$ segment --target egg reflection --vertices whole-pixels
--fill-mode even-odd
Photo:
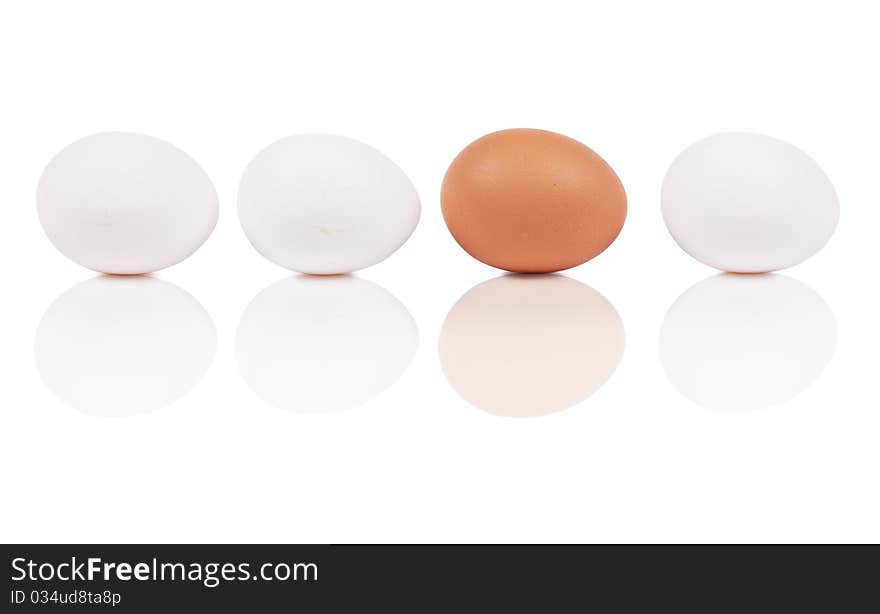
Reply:
[[[257,295],[243,313],[237,332],[236,351],[240,373],[252,390],[266,402],[281,409],[308,412],[326,412],[356,407],[377,396],[397,380],[412,360],[418,345],[417,327],[409,312],[393,295],[372,282],[349,276],[327,277],[293,276],[272,284]]]
[[[701,281],[682,294],[670,308],[662,325],[659,342],[660,358],[669,380],[682,394],[703,407],[724,410],[755,410],[778,404],[793,398],[817,379],[832,357],[836,343],[837,329],[834,315],[823,299],[803,283],[782,275],[746,275],[722,274]]]
[[[566,409],[587,398],[602,386],[615,370],[623,354],[625,339],[623,324],[615,309],[601,294],[582,283],[561,275],[505,275],[479,284],[467,292],[449,312],[440,335],[439,354],[444,372],[449,382],[459,395],[476,407],[501,416],[536,416]]]
[[[35,356],[37,369],[48,388],[68,404],[86,413],[101,416],[125,416],[157,409],[172,403],[193,388],[210,366],[216,347],[216,331],[210,317],[193,297],[177,286],[155,278],[138,276],[120,277],[101,276],[79,283],[58,297],[44,314],[35,336]]]

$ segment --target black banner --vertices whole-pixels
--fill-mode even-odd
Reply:
[[[346,545],[17,545],[2,547],[5,584],[3,612],[72,611],[152,612],[215,608],[234,611],[276,611],[335,612],[351,610],[419,612],[440,607],[461,611],[508,606],[540,612],[573,611],[651,611],[665,609],[710,612],[724,610],[781,612],[804,606],[812,610],[835,612],[878,611],[878,548],[874,546],[610,546]]]

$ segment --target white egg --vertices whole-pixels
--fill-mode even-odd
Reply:
[[[670,233],[683,250],[699,261],[723,271],[749,273],[774,271],[796,265],[818,252],[828,242],[836,227],[839,216],[839,204],[834,188],[822,169],[801,150],[783,141],[762,135],[742,133],[726,133],[709,137],[690,146],[676,158],[667,172],[662,189],[662,212]]]
[[[398,249],[411,235],[420,218],[420,201],[414,186],[400,168],[380,152],[363,143],[343,137],[330,135],[300,135],[283,139],[267,147],[254,158],[243,173],[238,194],[240,220],[245,233],[252,244],[266,258],[288,269],[309,274],[334,274],[352,272],[378,263]]]
[[[210,179],[192,158],[169,143],[141,134],[106,132],[92,135],[79,140],[66,147],[52,159],[40,178],[37,194],[39,218],[49,239],[68,258],[92,270],[113,274],[141,274],[160,270],[184,260],[201,246],[215,227],[218,216],[218,198]]]

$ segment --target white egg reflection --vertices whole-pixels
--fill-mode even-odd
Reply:
[[[293,276],[272,284],[257,295],[243,313],[237,333],[236,350],[241,375],[254,392],[268,403],[282,409],[309,412],[326,412],[356,407],[377,396],[398,379],[412,360],[418,345],[418,332],[415,322],[405,307],[390,293],[374,283],[350,276],[326,277]]]
[[[780,275],[746,275],[722,274],[701,281],[682,294],[670,308],[661,329],[659,342],[660,358],[669,380],[685,396],[705,408],[728,410],[755,410],[779,404],[793,398],[818,378],[832,357],[836,343],[837,327],[833,312],[817,293],[799,281]]]
[[[441,331],[439,349],[441,364],[448,381],[460,396],[476,407],[502,416],[537,416],[569,408],[590,396],[603,385],[616,369],[624,352],[625,336],[622,321],[614,308],[601,294],[584,284],[562,275],[504,275],[479,284],[467,292],[451,309]]]
[[[86,413],[98,416],[125,416],[150,411],[169,405],[193,388],[210,366],[216,347],[216,331],[210,316],[192,296],[177,286],[152,277],[119,277],[101,276],[79,283],[59,296],[47,310],[38,327],[35,338],[35,355],[37,368],[47,387],[66,403]]]

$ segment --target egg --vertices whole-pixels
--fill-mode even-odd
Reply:
[[[39,219],[50,241],[66,256],[80,265],[99,272],[114,274],[138,274],[154,272],[182,261],[198,249],[214,230],[218,217],[218,197],[210,179],[194,160],[173,145],[147,135],[116,132],[106,132],[85,137],[66,147],[52,159],[43,172],[37,190],[37,204]]]
[[[444,219],[452,235],[464,250],[483,263],[512,272],[541,273],[558,271],[577,266],[597,256],[613,242],[623,227],[627,210],[624,188],[612,168],[596,153],[578,141],[557,133],[533,129],[508,129],[486,135],[467,146],[451,163],[442,184],[441,203]]]
[[[742,273],[770,272],[793,266],[814,255],[828,242],[838,224],[839,208],[837,196],[831,182],[816,162],[795,146],[768,136],[744,133],[725,133],[706,138],[685,149],[672,163],[663,182],[661,197],[663,217],[669,232],[682,249],[698,261],[723,271]]]
[[[404,244],[416,227],[420,216],[420,200],[413,184],[399,167],[382,153],[361,142],[336,135],[313,134],[288,137],[268,146],[251,161],[242,175],[238,195],[239,217],[246,236],[258,252],[274,263],[297,272],[315,274],[342,274],[365,268],[382,261]]]

